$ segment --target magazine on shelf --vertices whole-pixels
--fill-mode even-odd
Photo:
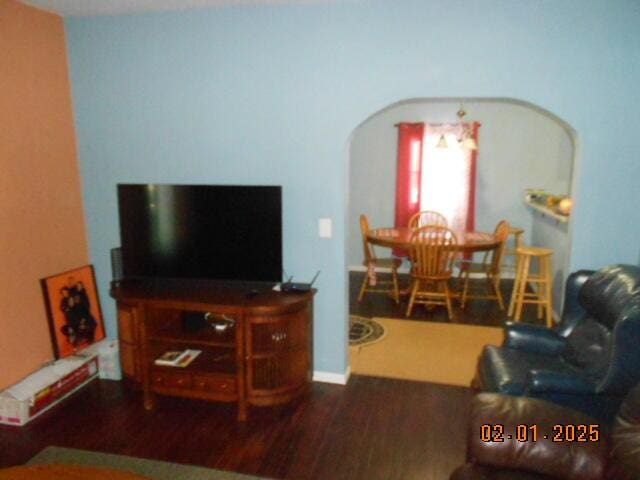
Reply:
[[[183,368],[189,365],[201,352],[201,350],[188,349],[181,351],[167,351],[153,362],[157,365],[179,367]]]

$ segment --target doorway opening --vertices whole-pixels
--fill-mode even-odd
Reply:
[[[383,339],[371,344],[350,347],[352,372],[415,379],[421,376],[412,374],[412,370],[426,370],[460,372],[465,385],[469,384],[479,348],[486,343],[501,343],[502,325],[509,319],[507,313],[515,271],[515,256],[504,257],[500,289],[507,305],[503,311],[495,300],[473,299],[466,302],[464,308],[454,301],[454,315],[450,317],[445,307],[416,305],[407,317],[408,288],[411,284],[411,262],[404,256],[398,271],[400,290],[405,292],[397,303],[391,294],[366,292],[359,301],[362,284],[370,282],[368,275],[373,266],[363,263],[363,239],[359,223],[359,216],[365,214],[372,229],[394,229],[397,225],[398,124],[419,123],[440,127],[459,125],[456,114],[463,104],[468,119],[481,126],[476,147],[476,169],[474,200],[474,232],[491,234],[502,219],[521,229],[523,244],[553,248],[553,310],[556,317],[561,310],[564,282],[567,276],[571,249],[571,215],[563,219],[534,209],[524,200],[529,190],[546,192],[555,198],[571,197],[577,148],[576,132],[565,122],[548,111],[524,101],[502,98],[444,98],[440,99],[411,99],[395,103],[373,114],[353,131],[349,148],[349,162],[347,250],[350,317],[374,320],[383,326]],[[440,149],[432,146],[430,159],[425,161],[426,148],[421,153],[421,161],[427,162],[419,185],[425,190],[422,207],[444,205],[441,210],[448,210],[455,193],[450,184],[427,177],[434,162],[450,159],[456,149]],[[431,351],[434,358],[421,366],[406,355],[412,348],[423,359],[423,352]],[[535,308],[524,308],[522,321],[543,324]],[[378,257],[396,258],[389,247],[373,246]],[[376,281],[384,281],[390,273],[388,268],[374,268]],[[380,362],[353,360],[375,351],[379,352]],[[375,362],[382,365],[399,364],[390,374],[376,371]],[[462,286],[455,275],[450,284],[453,290],[459,292]],[[451,175],[461,175],[450,162],[445,170]],[[456,147],[457,135],[445,138]],[[432,138],[425,138],[425,143],[433,142],[435,128],[431,128]],[[440,382],[438,375],[433,372],[426,376]],[[515,236],[509,236],[507,247],[513,246]],[[474,255],[473,261],[482,261],[483,253]],[[483,278],[472,278],[470,282],[483,282]],[[360,363],[367,366],[366,372],[360,371]],[[434,159],[434,151],[443,158]]]

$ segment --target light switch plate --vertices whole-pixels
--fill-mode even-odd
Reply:
[[[332,238],[332,222],[331,218],[320,218],[318,221],[318,234],[320,238]]]

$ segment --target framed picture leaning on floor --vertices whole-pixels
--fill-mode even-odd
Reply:
[[[41,283],[55,358],[63,358],[73,354],[95,342],[105,338],[104,324],[96,284],[94,270],[92,265],[87,265],[82,267],[41,279]]]

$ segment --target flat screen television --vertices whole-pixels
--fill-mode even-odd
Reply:
[[[211,279],[215,280],[257,282],[279,282],[282,277],[282,215],[280,186],[228,186],[206,185],[130,184],[117,185],[123,274],[124,279],[141,278]]]

